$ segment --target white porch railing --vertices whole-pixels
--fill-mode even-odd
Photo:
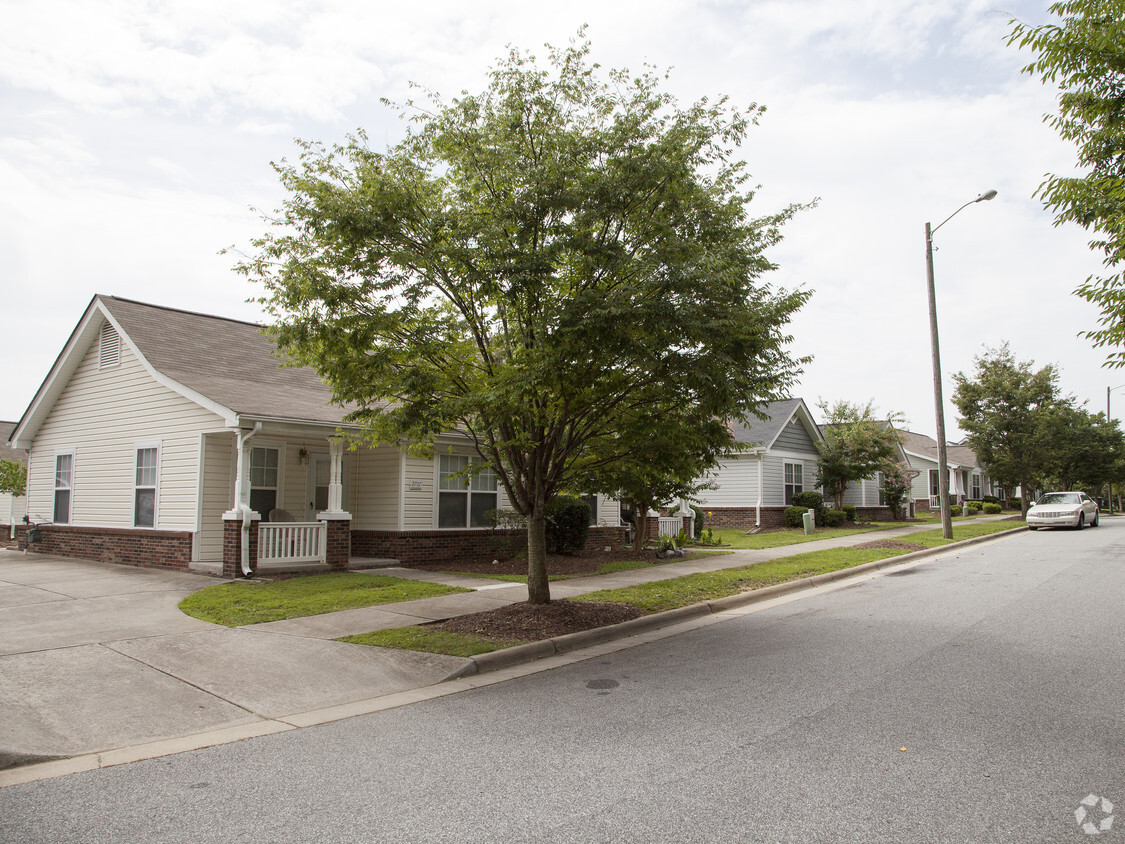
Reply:
[[[294,564],[315,563],[326,563],[326,548],[327,526],[326,522],[281,522],[273,523],[261,522],[258,528],[258,567],[282,567]]]
[[[677,516],[673,517],[659,517],[659,536],[673,537],[679,534],[683,527],[683,521],[682,517]]]
[[[930,496],[930,502],[929,502],[931,510],[940,509],[941,506],[940,501],[941,501],[940,496]]]

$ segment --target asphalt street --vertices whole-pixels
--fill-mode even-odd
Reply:
[[[1114,841],[1125,833],[1125,619],[1125,520],[1118,517],[1093,530],[1023,533],[775,605],[765,605],[680,635],[562,667],[408,706],[213,748],[0,789],[0,842],[136,841],[187,842],[521,841],[1004,842]]]

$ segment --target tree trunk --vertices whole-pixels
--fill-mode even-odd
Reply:
[[[546,562],[546,524],[545,507],[537,503],[532,514],[528,518],[528,604],[545,605],[550,603],[550,593]]]

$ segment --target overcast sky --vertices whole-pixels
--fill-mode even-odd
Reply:
[[[403,101],[412,81],[448,96],[482,89],[486,70],[512,45],[545,55],[544,42],[562,46],[586,23],[595,61],[605,66],[672,68],[668,85],[683,103],[727,93],[736,104],[768,106],[742,150],[760,190],[750,210],[758,216],[819,197],[819,206],[798,216],[773,252],[775,285],[815,291],[792,327],[794,356],[813,355],[797,393],[813,407],[818,400],[874,401],[879,410],[905,413],[910,429],[932,435],[935,427],[925,282],[924,222],[936,224],[990,187],[1000,191],[996,200],[967,207],[934,237],[945,396],[952,394],[951,372],[970,370],[981,349],[1008,341],[1017,358],[1058,365],[1063,388],[1104,411],[1106,387],[1125,384],[1125,375],[1100,368],[1104,356],[1075,335],[1096,323],[1096,311],[1071,293],[1099,265],[1078,228],[1056,228],[1033,194],[1046,172],[1070,173],[1075,155],[1041,120],[1054,107],[1056,92],[1018,71],[1030,57],[1004,44],[1012,16],[1034,25],[1047,21],[1046,2],[1016,1],[996,10],[991,0],[643,0],[537,4],[512,0],[394,3],[351,0],[195,0],[179,3],[136,0],[0,0],[0,264],[4,375],[0,419],[19,419],[94,293],[261,322],[254,285],[232,272],[227,246],[244,248],[265,226],[255,208],[273,210],[284,198],[269,162],[295,156],[294,138],[335,142],[362,127],[376,148],[398,140],[403,124],[379,98]],[[959,438],[954,408],[947,402],[948,436]]]

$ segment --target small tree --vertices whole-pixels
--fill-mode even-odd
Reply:
[[[27,469],[22,462],[5,458],[0,458],[0,493],[6,493],[18,497],[24,495],[26,491]]]
[[[880,470],[882,474],[882,485],[880,489],[885,505],[889,507],[895,520],[900,520],[905,517],[904,506],[909,498],[913,479],[918,475],[917,471],[912,469],[905,463],[901,461],[888,461],[882,465]]]
[[[832,491],[836,510],[843,507],[843,498],[848,484],[870,477],[882,466],[898,457],[899,436],[892,423],[901,419],[897,414],[891,414],[885,420],[876,418],[872,400],[863,405],[840,401],[830,405],[822,400],[818,405],[826,419],[824,442],[817,443],[819,452],[817,485]]]

